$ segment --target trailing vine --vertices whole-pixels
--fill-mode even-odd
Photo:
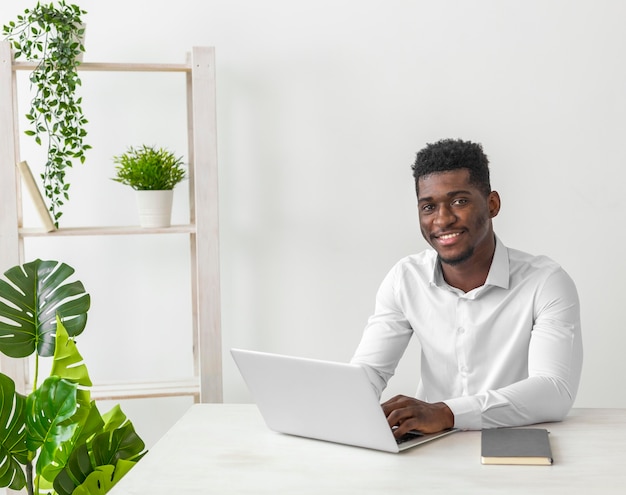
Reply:
[[[66,168],[71,168],[75,159],[84,164],[86,151],[92,147],[83,141],[87,134],[85,126],[88,122],[83,113],[81,97],[75,93],[81,84],[77,69],[80,64],[80,56],[85,50],[82,40],[84,29],[82,17],[86,12],[76,5],[60,0],[57,6],[53,3],[45,4],[38,2],[34,8],[25,10],[23,14],[17,16],[17,20],[3,26],[3,34],[11,42],[15,59],[23,58],[37,63],[29,78],[34,93],[29,111],[25,114],[30,126],[24,133],[33,137],[38,144],[47,147],[47,159],[42,175],[44,192],[49,201],[49,208],[56,226],[62,214],[62,207],[69,198],[68,190],[71,185],[66,180]]]

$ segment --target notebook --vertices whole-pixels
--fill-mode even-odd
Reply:
[[[452,429],[433,434],[424,435],[416,432],[399,444],[396,440],[382,410],[376,393],[364,369],[357,365],[236,349],[231,349],[231,353],[268,427],[277,432],[309,438],[396,453],[450,434],[456,430]]]
[[[483,430],[481,436],[481,464],[503,464],[526,465],[551,465],[553,461],[548,433],[547,429],[535,428],[500,428]]]

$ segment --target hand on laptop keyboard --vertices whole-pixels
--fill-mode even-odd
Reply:
[[[441,402],[432,404],[410,397],[398,395],[381,404],[390,426],[397,426],[398,430],[393,431],[396,437],[400,437],[409,431],[419,430],[424,433],[434,433],[452,428],[454,425],[454,416],[452,412],[445,403]]]
[[[415,439],[417,437],[423,436],[423,434],[417,431],[412,430],[406,433],[396,438],[396,440],[397,444],[401,444],[407,441]],[[398,427],[395,427],[391,429],[394,430]]]

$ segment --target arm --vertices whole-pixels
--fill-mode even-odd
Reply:
[[[413,330],[396,297],[397,278],[401,271],[397,265],[384,279],[377,293],[374,315],[369,319],[360,343],[351,362],[362,366],[366,371],[376,393],[380,397],[389,380],[394,374],[396,367],[404,352],[413,334]],[[451,428],[454,423],[454,417],[448,406],[442,402],[431,404],[404,396],[397,396],[381,405],[391,427],[397,426],[393,436],[400,437],[411,430],[418,430],[428,434]]]
[[[378,397],[380,397],[390,378],[394,375],[397,365],[405,351],[413,333],[411,326],[402,310],[397,303],[395,295],[396,288],[397,266],[387,274],[376,295],[375,311],[368,321],[359,344],[351,361],[352,364],[357,364],[364,368]]]
[[[505,387],[466,397],[459,397],[444,401],[455,415],[455,427],[467,429],[477,429],[493,427],[514,426],[561,420],[567,415],[575,399],[581,373],[583,356],[578,297],[574,283],[564,271],[560,270],[553,273],[536,294],[534,321],[528,351],[528,377]]]

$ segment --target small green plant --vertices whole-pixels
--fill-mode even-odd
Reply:
[[[116,165],[116,177],[112,179],[136,190],[168,190],[172,189],[185,178],[185,170],[183,166],[182,157],[177,157],[171,152],[163,148],[158,149],[154,146],[143,145],[138,148],[131,147],[123,154],[112,158]]]
[[[64,203],[69,197],[68,191],[70,183],[66,181],[66,169],[72,166],[74,160],[85,161],[85,151],[92,147],[83,141],[87,134],[85,127],[87,122],[82,110],[82,98],[75,93],[81,83],[77,69],[80,64],[80,56],[85,50],[81,40],[84,34],[83,15],[87,13],[76,5],[60,0],[58,4],[37,2],[34,8],[25,10],[17,19],[3,26],[3,34],[14,50],[14,59],[22,58],[38,63],[30,75],[30,82],[34,92],[30,108],[26,116],[30,128],[24,132],[33,137],[38,144],[47,146],[47,160],[42,175],[44,191],[49,201],[49,208],[57,227]]]
[[[26,487],[29,495],[57,494],[62,495],[104,494],[145,455],[145,444],[136,433],[132,424],[117,405],[106,414],[101,414],[90,396],[91,381],[87,369],[73,339],[85,329],[91,298],[80,281],[67,282],[75,270],[61,262],[37,260],[8,269],[0,280],[0,351],[11,358],[26,358],[35,354],[34,386],[31,393],[25,396],[17,391],[14,380],[0,372],[0,486],[16,490]],[[50,376],[38,385],[39,356],[53,357]]]

